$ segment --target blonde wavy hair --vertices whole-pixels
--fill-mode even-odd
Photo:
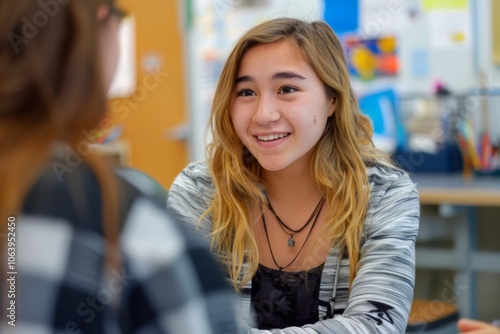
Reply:
[[[356,275],[362,229],[369,201],[369,188],[366,166],[376,161],[391,165],[388,157],[375,149],[371,140],[372,128],[369,119],[360,113],[356,97],[351,86],[347,64],[342,46],[332,29],[324,22],[309,22],[288,18],[281,18],[265,22],[253,28],[241,37],[230,54],[222,70],[216,90],[211,111],[210,124],[213,139],[207,147],[207,158],[216,191],[209,207],[201,218],[209,216],[213,221],[212,246],[221,257],[237,291],[256,273],[259,257],[255,236],[252,231],[249,210],[252,204],[265,205],[261,183],[261,167],[239,140],[232,124],[230,110],[234,96],[235,81],[242,57],[252,46],[285,40],[297,47],[323,83],[329,96],[337,99],[336,111],[328,120],[323,134],[316,146],[311,164],[311,175],[318,188],[324,193],[329,208],[326,215],[325,233],[335,244],[347,249],[350,263],[350,280],[351,284]],[[242,277],[243,262],[248,263],[248,274]]]

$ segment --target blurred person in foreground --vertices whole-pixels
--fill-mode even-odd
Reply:
[[[234,293],[227,287],[218,265],[212,258],[205,240],[193,235],[158,205],[125,181],[117,177],[101,158],[95,154],[85,134],[97,129],[105,117],[106,93],[115,72],[119,50],[118,29],[123,13],[112,0],[9,0],[0,2],[0,181],[0,218],[2,229],[2,298],[2,332],[30,333],[176,333],[180,334],[237,333]]]
[[[362,115],[350,82],[348,67],[341,42],[325,22],[309,22],[288,18],[279,18],[257,25],[244,34],[236,44],[223,68],[215,94],[211,112],[212,140],[208,145],[208,161],[193,163],[185,168],[169,189],[168,206],[186,222],[211,239],[214,251],[225,266],[234,286],[242,295],[242,316],[249,319],[253,333],[317,334],[348,333],[404,333],[413,297],[415,270],[415,245],[419,221],[419,202],[416,187],[406,173],[392,164],[389,158],[375,148],[371,139],[372,129],[369,119]]]

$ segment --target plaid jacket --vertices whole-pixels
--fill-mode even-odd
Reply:
[[[84,163],[62,176],[55,163],[51,165],[31,190],[25,202],[22,215],[15,218],[16,263],[5,272],[14,272],[2,290],[3,303],[9,288],[16,294],[6,302],[15,304],[14,317],[2,316],[3,333],[51,334],[68,333],[92,334],[107,333],[174,333],[182,334],[225,333],[237,333],[235,297],[210,253],[205,242],[189,232],[159,205],[145,196],[124,180],[118,179],[121,207],[121,252],[123,268],[119,271],[106,272],[104,260],[107,245],[103,236],[102,201],[98,180]]]

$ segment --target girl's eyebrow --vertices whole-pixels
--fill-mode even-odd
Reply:
[[[291,71],[286,71],[284,72],[280,72],[276,73],[272,76],[272,80],[285,79],[298,79],[305,80],[306,78],[299,74]],[[243,82],[247,82],[254,81],[253,77],[246,75],[244,75],[239,77],[235,79],[235,84],[238,84]]]
[[[254,80],[251,76],[245,75],[243,76],[239,76],[241,77],[236,78],[235,83],[236,85],[242,82],[247,82],[254,81]]]
[[[287,71],[285,72],[279,72],[273,75],[272,78],[273,80],[280,79],[298,79],[305,80],[306,78],[297,73],[291,71]]]

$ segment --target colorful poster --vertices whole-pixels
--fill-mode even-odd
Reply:
[[[394,76],[398,75],[399,63],[397,52],[396,38],[393,36],[388,36],[370,39],[365,39],[355,36],[350,36],[345,38],[345,47],[350,69],[353,76],[358,77],[363,80],[372,80],[381,77]]]

